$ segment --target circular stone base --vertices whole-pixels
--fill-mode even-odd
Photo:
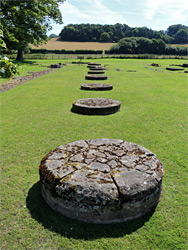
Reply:
[[[109,115],[118,112],[120,109],[121,104],[119,101],[110,99],[102,98],[86,98],[84,99],[80,99],[73,103],[72,110],[71,110],[72,112],[81,114],[86,115]]]
[[[185,70],[182,68],[172,68],[174,67],[170,68],[172,67],[167,67],[166,70],[174,71],[178,71]]]
[[[164,168],[160,160],[150,151],[143,147],[130,142],[126,142],[122,140],[106,139],[95,139],[91,140],[86,140],[76,141],[59,147],[49,153],[42,159],[39,170],[42,196],[51,208],[65,216],[84,222],[106,224],[116,222],[125,222],[140,217],[154,209],[159,201],[161,191]]]
[[[87,64],[89,65],[87,66],[93,66],[91,67],[96,66],[101,66],[101,64],[96,62],[92,62]]]
[[[92,70],[87,72],[89,74],[104,74],[105,72],[100,70],[100,71],[95,70]]]
[[[182,67],[184,67],[188,68],[188,63],[184,63],[183,65],[182,63]]]
[[[75,61],[73,61],[72,64],[87,64],[87,62]]]
[[[103,75],[86,75],[85,78],[87,80],[106,80],[109,78],[107,76]]]
[[[113,89],[113,85],[105,84],[91,83],[89,84],[82,84],[81,87],[82,90],[98,90],[100,91],[105,90],[109,90]]]
[[[86,66],[91,70],[106,70],[108,69],[102,66]]]

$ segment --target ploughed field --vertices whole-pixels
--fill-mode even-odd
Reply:
[[[62,50],[62,49],[69,50],[105,50],[109,50],[112,45],[115,45],[115,43],[108,43],[90,42],[69,42],[61,41],[57,40],[60,38],[52,38],[52,39],[47,42],[47,43],[42,45],[38,47],[37,47],[33,45],[29,45],[34,49],[42,49],[55,50],[53,49]]]

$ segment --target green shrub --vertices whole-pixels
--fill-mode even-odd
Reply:
[[[21,69],[21,66],[19,66],[16,64],[12,63],[9,59],[10,58],[4,57],[4,65],[0,70],[0,74],[2,77],[11,78],[13,75],[18,74],[19,76],[19,69]]]

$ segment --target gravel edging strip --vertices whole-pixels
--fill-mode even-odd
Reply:
[[[27,82],[31,80],[39,77],[46,74],[53,72],[55,70],[57,70],[57,68],[51,68],[49,69],[44,70],[42,71],[36,72],[32,72],[30,73],[32,74],[21,77],[14,77],[12,78],[8,81],[0,85],[0,93],[4,92],[13,88],[17,86]]]

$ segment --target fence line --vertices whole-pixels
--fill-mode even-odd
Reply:
[[[76,54],[24,54],[24,59],[41,59],[45,60],[52,59],[50,60],[57,59],[79,59],[79,56],[84,56],[84,59],[92,59],[107,58],[111,58],[130,59],[160,59],[164,58],[169,59],[187,59],[187,56],[171,55],[164,55],[146,54],[116,54],[112,55],[104,54],[90,54],[86,55]],[[6,55],[11,59],[16,59],[16,54],[11,54],[13,55]]]

